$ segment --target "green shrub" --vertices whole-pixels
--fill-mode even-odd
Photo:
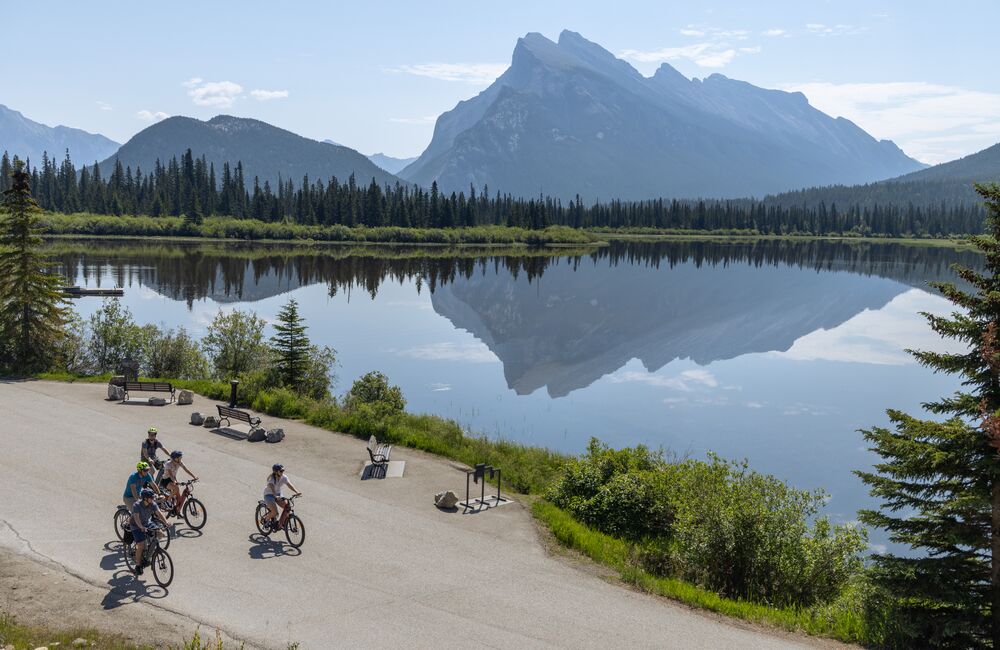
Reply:
[[[406,403],[401,390],[398,386],[390,385],[388,378],[382,373],[375,370],[366,374],[354,382],[344,401],[345,406],[350,410],[361,411],[367,416],[376,420],[382,420],[399,414],[404,411]]]

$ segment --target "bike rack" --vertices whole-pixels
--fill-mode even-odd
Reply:
[[[501,468],[495,468],[484,463],[474,465],[474,469],[465,471],[467,475],[466,490],[466,500],[458,502],[466,511],[471,510],[477,512],[508,503],[512,500],[501,496]],[[497,478],[497,495],[486,498],[485,493],[485,481],[487,472],[490,479]],[[481,497],[474,499],[470,499],[470,478],[477,484],[481,482]]]

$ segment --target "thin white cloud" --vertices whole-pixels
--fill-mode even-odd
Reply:
[[[102,101],[98,100],[96,103],[99,109],[105,111],[112,111],[113,107],[109,103]]]
[[[451,385],[446,383],[435,383],[431,385],[431,392],[445,392],[451,390]]]
[[[848,118],[876,137],[891,139],[910,155],[930,164],[948,161],[980,150],[995,144],[1000,136],[1000,93],[971,90],[955,86],[922,82],[848,83],[809,82],[782,84],[783,90],[804,92],[812,105],[829,114]]]
[[[807,23],[805,26],[807,31],[813,34],[824,36],[832,36],[855,35],[862,33],[868,29],[866,26],[861,26],[846,24],[827,25],[822,23]]]
[[[435,343],[412,347],[402,350],[388,350],[402,356],[421,360],[442,361],[458,361],[472,363],[492,363],[500,361],[489,349],[485,344],[477,341],[473,343],[461,343],[447,342]]]
[[[283,98],[287,98],[289,95],[289,90],[273,90],[255,89],[250,92],[251,96],[260,101],[266,101]]]
[[[769,37],[778,37],[787,35],[787,31],[783,29],[777,28],[772,28],[774,29],[769,29],[762,32],[762,35]]]
[[[744,41],[749,37],[749,31],[741,29],[725,29],[690,25],[678,32],[683,36],[700,38],[699,42],[679,46],[667,47],[651,50],[625,49],[618,56],[640,64],[658,64],[669,61],[688,60],[703,68],[721,68],[733,61],[736,57],[745,54],[758,54],[761,50],[760,46],[737,46],[735,42]]]
[[[235,82],[227,81],[210,82],[197,77],[194,77],[183,83],[184,87],[188,88],[188,94],[196,105],[200,106],[220,108],[230,108],[243,92],[243,87]]]
[[[136,117],[140,120],[152,123],[157,122],[170,117],[170,114],[160,111],[141,110],[136,113]]]
[[[643,383],[653,386],[662,387],[683,392],[691,392],[696,389],[715,388],[719,385],[715,376],[705,368],[696,368],[681,372],[678,376],[666,377],[657,374],[641,371],[623,371],[610,375],[610,381],[614,383],[628,383],[632,382]]]
[[[499,63],[423,63],[425,64],[403,65],[389,70],[395,72],[399,72],[446,81],[466,83],[476,85],[489,85],[507,69],[507,64]]]
[[[417,125],[433,124],[436,120],[438,116],[432,115],[427,116],[390,118],[387,121],[394,123]]]
[[[917,362],[904,349],[924,349],[942,352],[960,352],[962,347],[942,339],[934,333],[919,312],[946,314],[950,312],[950,304],[944,298],[916,289],[911,289],[896,297],[880,310],[865,310],[832,330],[819,329],[796,340],[788,351],[767,353],[771,356],[800,361],[822,360],[877,365],[909,365]]]

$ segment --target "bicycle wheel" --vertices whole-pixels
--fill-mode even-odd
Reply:
[[[121,541],[123,541],[124,535],[124,528],[130,517],[130,515],[128,511],[124,509],[117,509],[113,516],[113,524],[117,538]]]
[[[168,525],[162,528],[164,534],[159,537],[159,543],[160,547],[166,550],[169,546],[173,537],[172,526]]]
[[[183,517],[189,527],[194,530],[200,530],[205,524],[207,520],[207,513],[202,502],[195,498],[190,498],[185,502],[183,510]]]
[[[168,553],[161,548],[159,548],[154,552],[151,564],[154,579],[160,587],[165,588],[169,586],[173,578],[173,563]]]
[[[255,514],[255,524],[259,532],[264,535],[268,535],[271,531],[265,526],[264,522],[268,513],[268,508],[263,504],[258,504]]]
[[[285,531],[289,544],[298,549],[303,544],[305,537],[305,532],[304,523],[294,514],[290,514],[285,525]]]
[[[134,557],[135,553],[135,544],[125,544],[122,551],[124,555],[124,560],[127,568],[131,573],[135,573],[135,561]]]

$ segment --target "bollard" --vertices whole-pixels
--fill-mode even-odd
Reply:
[[[229,408],[235,408],[237,399],[237,390],[239,382],[238,380],[230,380],[231,387],[231,391],[229,403]]]

